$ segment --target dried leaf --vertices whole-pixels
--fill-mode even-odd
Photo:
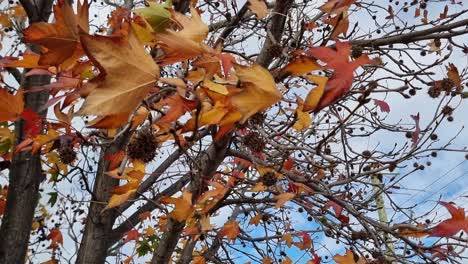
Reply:
[[[0,122],[7,121],[15,121],[24,110],[23,91],[21,90],[14,95],[10,93],[4,88],[0,88]]]
[[[227,236],[225,237],[229,240],[227,241],[232,241],[236,239],[239,234],[240,234],[239,223],[235,221],[229,221],[222,227],[217,236],[220,237],[222,237]]]
[[[249,8],[256,16],[259,20],[263,19],[264,18],[268,15],[268,9],[266,3],[262,0],[248,0],[249,4]]]

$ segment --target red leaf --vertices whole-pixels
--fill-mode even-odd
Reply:
[[[287,157],[289,158],[283,163],[283,169],[288,170],[288,171],[292,169],[294,165],[294,161],[291,157]]]
[[[375,105],[379,106],[380,110],[383,112],[388,112],[386,113],[390,112],[390,106],[385,101],[374,99],[374,101]]]
[[[372,64],[376,61],[369,59],[368,55],[362,55],[353,61],[350,61],[350,56],[352,45],[346,42],[337,42],[336,43],[336,50],[328,47],[314,47],[306,51],[307,54],[326,63],[326,67],[334,70],[334,72],[329,79],[326,85],[324,93],[318,105],[314,110],[316,112],[336,101],[348,93],[352,85],[354,77],[354,70],[364,64]]]
[[[20,115],[23,120],[25,120],[26,124],[24,129],[24,133],[29,137],[35,138],[40,132],[42,127],[42,120],[40,116],[35,112],[30,109],[25,109]]]
[[[49,248],[56,249],[61,243],[63,246],[63,238],[62,234],[60,230],[56,228],[54,228],[50,230],[50,233],[47,238],[51,240],[51,244],[50,244]]]
[[[126,237],[124,241],[124,244],[130,241],[135,240],[133,241],[138,241],[138,240],[140,236],[137,230],[135,229],[133,229],[131,230],[126,233]]]
[[[451,237],[455,235],[460,231],[465,230],[463,231],[468,232],[468,220],[465,215],[464,209],[447,202],[440,202],[440,204],[444,206],[449,212],[451,214],[451,218],[443,221],[433,228],[429,236],[438,237]]]
[[[413,147],[416,146],[416,145],[418,142],[420,134],[420,123],[419,125],[420,118],[419,111],[417,115],[411,115],[411,117],[415,122],[415,129],[412,136]]]

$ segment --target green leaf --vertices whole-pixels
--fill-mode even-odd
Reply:
[[[163,4],[159,4],[151,2],[149,3],[149,7],[141,8],[135,10],[135,13],[145,18],[147,22],[151,25],[155,32],[160,32],[164,30],[169,24],[171,16],[171,12],[169,10],[172,6],[172,0],[168,0]]]
[[[52,206],[54,206],[57,201],[58,193],[56,192],[49,192],[48,194],[50,197],[48,201],[48,205],[49,204]]]
[[[11,140],[9,139],[4,140],[6,141],[0,142],[0,154],[8,153],[10,149],[11,145]]]

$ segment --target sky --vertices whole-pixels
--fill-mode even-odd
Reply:
[[[437,158],[426,157],[406,162],[406,167],[399,169],[397,173],[403,174],[412,169],[414,161],[426,165],[425,170],[419,171],[399,182],[400,190],[394,190],[392,197],[396,202],[409,207],[415,205],[413,210],[415,215],[421,214],[435,207],[432,213],[425,217],[434,222],[449,218],[447,211],[441,206],[436,206],[439,200],[455,202],[459,206],[468,208],[468,162],[465,157],[465,153],[451,152],[440,152]],[[420,112],[422,128],[426,126],[428,118],[434,114],[432,108],[426,106],[434,103],[434,99],[430,98],[425,91],[421,89],[411,101],[405,100],[398,96],[388,97],[374,97],[385,101],[391,106],[391,111],[387,116],[389,122],[402,119],[406,122],[411,122],[410,116]],[[458,135],[452,144],[453,148],[464,148],[467,143],[468,133],[463,128],[467,120],[464,115],[468,110],[467,104],[463,101],[454,113],[455,121],[445,123],[439,128],[437,133],[441,141],[434,145],[439,146],[449,138]],[[357,149],[371,149],[377,146],[382,149],[385,144],[391,149],[393,142],[400,142],[405,139],[404,134],[398,135],[381,133],[371,138],[365,138],[353,142]],[[325,245],[321,248],[316,248],[319,255],[330,255],[338,253],[344,253],[344,244],[336,244],[335,240],[321,236],[313,237],[315,243]],[[316,226],[307,221],[303,214],[295,212],[290,216],[294,221],[296,230],[313,230]],[[451,56],[451,61],[457,66],[459,70],[468,68],[468,57],[457,50],[455,54]],[[77,193],[81,191],[75,181],[74,184],[65,183],[60,185],[59,190],[64,193],[69,191]],[[218,226],[224,224],[226,218],[231,212],[223,210],[212,222]],[[63,253],[71,255],[74,250],[74,242],[66,236]],[[393,215],[392,208],[388,207],[387,212],[390,218],[397,222],[405,220],[405,218],[398,214]],[[429,11],[435,14],[444,8],[445,4],[431,4]],[[97,20],[106,19],[99,16],[104,13],[101,9],[93,10],[90,17]],[[369,16],[359,16],[359,25],[365,25],[373,22]],[[443,76],[445,72],[445,64],[438,67],[437,76]],[[290,258],[299,257],[301,253],[289,249]],[[468,43],[468,36],[457,37],[463,43]],[[4,170],[3,177],[0,173],[0,185],[5,182],[6,176]],[[450,6],[451,10],[463,10],[462,6]],[[429,54],[425,59],[432,60],[439,55]],[[297,263],[305,263],[305,257],[297,261]],[[250,233],[253,237],[257,231],[253,228]],[[409,11],[407,20],[414,19]],[[80,226],[75,225],[75,232],[79,232]],[[7,47],[9,43],[5,40],[2,46]],[[2,55],[9,50],[3,48]],[[47,201],[48,197],[43,197],[43,202]],[[427,162],[431,162],[432,166],[427,166]],[[37,262],[45,260],[39,257]],[[389,87],[395,84],[389,83]],[[384,21],[383,17],[378,19]],[[453,103],[457,105],[457,100]]]

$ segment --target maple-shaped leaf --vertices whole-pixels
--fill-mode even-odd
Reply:
[[[52,228],[54,229],[50,229],[50,232],[47,238],[51,240],[51,244],[50,244],[49,248],[55,249],[58,248],[59,244],[62,245],[63,245],[63,238],[62,234],[60,230],[56,228]]]
[[[167,29],[164,31],[157,34],[156,38],[160,43],[160,45],[165,54],[165,55],[158,57],[158,63],[162,66],[170,64],[195,57],[205,52],[215,52],[211,48],[201,42],[206,38],[209,30],[208,27],[201,19],[199,14],[195,8],[191,7],[191,16],[190,18],[180,13],[173,11],[172,14],[172,20],[182,29],[178,31]]]
[[[379,106],[379,107],[382,112],[388,112],[386,113],[390,112],[390,106],[384,101],[376,99],[374,99],[374,101],[375,105]]]
[[[135,10],[135,13],[144,17],[154,30],[155,32],[159,32],[165,29],[169,24],[171,16],[171,12],[169,10],[172,5],[172,1],[166,1],[166,3],[162,4],[157,3],[153,2],[149,2],[147,7],[138,9]]]
[[[127,232],[126,233],[126,234],[125,238],[123,242],[124,244],[129,242],[130,241],[138,241],[140,236],[139,232],[137,231],[139,230],[133,229],[131,230]]]
[[[64,0],[60,0],[54,7],[55,23],[50,23],[44,22],[34,23],[24,31],[24,38],[26,42],[38,44],[43,48],[43,54],[39,61],[39,65],[50,65],[57,66],[69,59],[71,63],[80,58],[83,54],[80,43],[79,31],[88,32],[88,1],[86,0],[82,4],[78,0],[78,13],[75,15],[72,7]]]
[[[26,121],[25,122],[24,133],[29,137],[33,138],[37,136],[41,131],[42,127],[42,119],[39,115],[39,114],[35,112],[30,109],[26,109],[20,114],[21,118]]]
[[[236,221],[230,221],[224,224],[224,225],[218,233],[217,237],[222,237],[226,236],[226,238],[230,241],[235,240],[240,233],[239,223]]]
[[[93,61],[101,74],[90,82],[96,86],[87,97],[85,102],[79,113],[83,115],[89,114],[106,116],[107,115],[129,113],[135,110],[136,108],[147,95],[159,77],[159,68],[150,55],[136,37],[132,30],[130,30],[127,38],[81,35],[81,41],[87,55]]]
[[[365,258],[359,256],[352,251],[353,250],[348,249],[345,255],[335,255],[333,258],[333,260],[335,260],[337,264],[366,264],[367,262],[365,259]]]
[[[247,66],[235,65],[235,71],[241,83],[241,91],[233,95],[230,99],[231,103],[238,109],[242,115],[240,122],[243,123],[250,117],[256,113],[265,110],[281,99],[282,95],[277,88],[274,80],[269,71],[259,65]]]
[[[253,225],[257,226],[259,225],[261,220],[262,220],[263,214],[258,214],[256,215],[250,219],[249,224],[249,225]]]
[[[282,236],[281,240],[286,242],[286,245],[289,247],[291,247],[293,243],[293,238],[291,233],[286,233]]]
[[[0,88],[0,122],[7,121],[15,121],[24,110],[23,91],[21,90],[14,94],[9,93],[5,88]]]
[[[320,10],[327,13],[340,13],[348,9],[356,0],[329,0],[329,1],[320,7]]]
[[[329,25],[333,27],[333,29],[330,36],[331,39],[335,39],[341,34],[346,34],[348,30],[349,24],[348,13],[347,11],[343,11],[343,12],[333,17],[331,17],[327,18],[324,22]]]
[[[296,242],[293,244],[301,250],[306,250],[310,248],[312,244],[312,240],[310,236],[307,232],[303,231],[298,234],[298,235],[302,236],[302,238],[300,242]]]
[[[286,192],[275,196],[275,198],[277,201],[275,205],[275,208],[279,208],[281,207],[287,202],[291,200],[295,197],[295,194],[293,193]]]
[[[468,232],[468,219],[465,215],[464,209],[460,207],[457,207],[451,203],[441,201],[440,204],[446,208],[450,212],[451,218],[443,221],[434,227],[430,233],[430,236],[435,237],[451,237],[455,235],[460,231]]]
[[[169,216],[179,222],[182,222],[186,220],[192,216],[195,211],[195,209],[193,205],[192,204],[192,194],[186,190],[184,190],[182,197],[177,198],[171,197],[162,197],[160,200],[161,203],[166,204],[174,204],[175,206],[174,210],[169,214]]]
[[[306,56],[299,56],[287,64],[280,72],[280,76],[289,76],[289,75],[297,77],[310,72],[322,69],[322,68],[316,61],[316,60],[310,57]]]
[[[363,64],[372,64],[376,63],[376,60],[372,60],[366,55],[362,55],[355,60],[350,61],[350,56],[352,45],[346,42],[336,42],[336,50],[328,47],[314,47],[306,51],[307,54],[316,58],[326,63],[326,67],[334,70],[333,74],[328,80],[323,94],[318,105],[314,110],[316,112],[320,110],[341,98],[348,93],[352,85],[354,77],[354,71]]]
[[[264,0],[248,0],[249,5],[248,6],[251,11],[255,14],[257,18],[261,20],[261,19],[265,18],[268,14],[268,9],[266,3],[265,4]]]
[[[316,109],[324,93],[325,89],[328,79],[327,77],[315,75],[308,75],[307,78],[315,83],[317,86],[308,93],[305,100],[304,104],[303,111],[312,111]]]

